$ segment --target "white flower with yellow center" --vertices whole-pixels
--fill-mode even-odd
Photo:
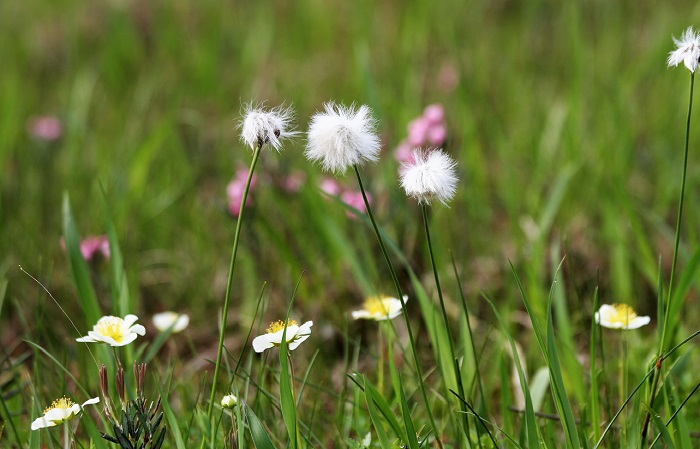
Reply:
[[[181,314],[170,311],[159,313],[153,315],[152,320],[154,325],[158,331],[163,332],[171,328],[171,333],[178,333],[184,330],[189,325],[189,316],[185,314]]]
[[[221,401],[221,405],[223,408],[230,409],[234,408],[238,403],[238,399],[235,395],[231,394],[224,396]]]
[[[255,338],[252,343],[255,352],[260,353],[267,349],[280,346],[282,341],[282,337],[285,325],[283,321],[275,321],[269,326],[266,333]],[[304,341],[310,336],[311,331],[312,321],[308,321],[300,326],[296,321],[292,320],[288,322],[286,330],[286,340],[289,350],[294,350]]]
[[[42,416],[38,418],[31,423],[31,430],[37,430],[43,428],[52,427],[74,418],[82,410],[85,405],[94,404],[98,403],[100,401],[99,397],[92,398],[80,405],[77,404],[65,397],[52,401],[54,402],[50,406],[45,409]]]
[[[691,26],[684,31],[680,39],[673,38],[673,40],[678,49],[670,52],[667,60],[667,64],[669,67],[676,66],[682,62],[692,74],[700,63],[700,33],[696,33]]]
[[[372,115],[372,111],[366,104],[357,108],[353,105],[348,107],[330,102],[324,105],[325,111],[317,113],[312,117],[307,136],[308,140],[305,153],[308,160],[321,162],[323,169],[337,173],[344,173],[350,166],[376,161],[382,145],[376,131],[376,120]]]
[[[393,297],[370,297],[363,303],[363,307],[361,310],[353,311],[352,314],[353,319],[369,319],[377,321],[381,321],[393,319],[401,313],[403,305],[401,300]],[[408,300],[408,296],[404,295],[403,299],[404,304]]]
[[[280,106],[270,109],[265,109],[261,106],[256,106],[252,103],[245,106],[244,118],[241,127],[241,140],[253,149],[258,146],[261,147],[265,144],[269,144],[279,152],[281,148],[283,139],[292,137],[298,133],[289,130],[294,116],[294,113],[291,107]]]
[[[124,346],[134,341],[138,335],[145,336],[145,328],[141,325],[134,324],[138,319],[136,315],[128,314],[124,319],[113,316],[105,316],[99,319],[92,331],[89,331],[87,336],[76,339],[79,342],[86,342],[107,343],[113,346]]]
[[[615,304],[611,305],[603,304],[595,314],[595,322],[606,328],[629,330],[639,328],[650,323],[650,317],[646,316],[638,316],[634,310],[629,306],[625,304]]]

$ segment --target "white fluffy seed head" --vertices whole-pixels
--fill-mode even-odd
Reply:
[[[692,27],[688,27],[683,33],[680,39],[672,38],[677,48],[669,53],[667,60],[667,64],[669,67],[676,66],[682,62],[693,74],[700,63],[700,33],[696,33]]]
[[[456,162],[439,148],[425,152],[416,148],[413,153],[413,160],[403,164],[400,176],[400,182],[407,195],[416,199],[421,203],[430,204],[432,200],[437,200],[446,205],[454,196],[458,179],[456,172]]]
[[[347,107],[329,102],[324,105],[325,111],[317,113],[312,117],[307,136],[307,144],[305,154],[308,159],[315,162],[320,161],[324,170],[333,172],[337,174],[344,173],[350,166],[363,164],[368,161],[377,161],[381,146],[380,140],[376,132],[376,121],[369,106],[363,105],[356,109],[354,105]]]
[[[265,109],[263,104],[257,105],[250,103],[245,105],[244,114],[244,119],[240,125],[241,131],[241,140],[253,150],[257,146],[261,147],[266,144],[269,144],[279,152],[281,148],[283,139],[292,137],[299,133],[290,129],[294,116],[294,112],[291,106],[280,106],[270,109]]]

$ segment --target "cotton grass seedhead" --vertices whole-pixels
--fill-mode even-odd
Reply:
[[[410,161],[403,163],[400,175],[400,182],[407,195],[416,199],[423,204],[430,204],[432,200],[437,200],[446,205],[454,196],[458,179],[456,172],[456,162],[439,148],[425,152],[417,148],[413,153],[413,157]]]
[[[348,107],[329,102],[324,105],[324,112],[317,113],[312,117],[307,136],[306,157],[313,162],[320,162],[324,170],[340,174],[344,173],[351,166],[376,161],[381,147],[380,140],[376,132],[377,123],[370,108],[364,104],[358,108],[353,105]]]
[[[294,117],[294,112],[291,106],[280,106],[270,109],[266,109],[263,104],[257,105],[250,103],[245,106],[243,122],[240,124],[241,132],[241,140],[253,150],[258,146],[261,147],[266,144],[269,144],[279,152],[281,148],[283,139],[291,138],[298,133],[291,129],[292,121]]]
[[[700,33],[696,33],[692,27],[688,27],[682,34],[680,39],[673,38],[673,40],[678,49],[670,52],[667,61],[669,67],[674,66],[674,67],[683,62],[690,72],[693,73],[700,63]]]

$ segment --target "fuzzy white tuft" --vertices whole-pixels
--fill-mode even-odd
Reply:
[[[446,204],[454,197],[458,180],[455,169],[457,164],[452,158],[440,149],[433,150],[426,152],[416,149],[413,153],[413,160],[403,164],[400,177],[401,185],[407,195],[416,199],[421,203],[429,204],[434,199]]]
[[[245,106],[243,122],[240,124],[242,141],[253,149],[257,146],[261,147],[265,144],[269,144],[279,152],[281,148],[283,139],[290,138],[299,133],[289,129],[295,114],[290,106],[280,106],[270,109],[265,109],[263,105],[256,105],[250,103]]]
[[[376,121],[369,106],[363,105],[356,109],[354,105],[347,107],[330,102],[324,105],[326,111],[317,113],[312,117],[307,136],[308,140],[305,153],[306,157],[312,161],[320,161],[324,170],[333,172],[337,174],[343,173],[350,167],[354,165],[361,165],[368,161],[376,161],[381,147],[380,140],[376,132]]]
[[[692,27],[688,27],[683,33],[680,39],[673,38],[673,40],[678,49],[670,52],[667,61],[668,67],[676,66],[682,62],[688,69],[693,74],[700,63],[700,33],[696,33]]]

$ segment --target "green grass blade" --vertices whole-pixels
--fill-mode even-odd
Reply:
[[[657,412],[647,405],[645,404],[647,410],[650,414],[652,420],[656,426],[664,443],[664,447],[671,449],[675,449],[675,445],[671,436],[666,426]],[[653,447],[657,447],[655,443]],[[641,443],[644,444],[644,442]]]
[[[256,449],[276,449],[262,423],[252,410],[247,404],[243,404],[245,409],[245,413],[252,439]]]
[[[186,449],[180,430],[180,425],[174,412],[168,401],[167,396],[163,391],[160,385],[157,384],[158,390],[161,400],[161,405],[166,417],[170,429],[170,433],[173,437],[175,441],[175,447],[178,449]]]
[[[537,427],[537,421],[533,407],[531,395],[518,353],[513,339],[507,329],[505,322],[498,312],[495,306],[486,295],[482,293],[482,297],[488,302],[497,318],[510,345],[513,357],[518,374],[520,383],[525,399],[525,416],[527,436],[527,443],[526,447],[535,448],[539,448],[539,431]]]
[[[384,449],[392,449],[392,446],[385,431],[375,408],[375,404],[366,380],[363,375],[362,377],[365,393],[365,399],[370,418],[377,433],[381,448]]]
[[[66,192],[63,197],[63,229],[66,251],[74,282],[78,292],[78,298],[82,309],[85,313],[86,323],[84,324],[91,326],[97,322],[102,315],[97,298],[91,282],[88,267],[81,253],[79,236],[71,209],[69,197]]]
[[[668,306],[668,311],[664,316],[668,321],[664,323],[664,332],[662,339],[667,347],[673,344],[673,338],[679,322],[681,318],[681,308],[685,297],[690,288],[700,274],[700,247],[688,262],[683,271],[677,285],[674,290]],[[660,349],[664,351],[665,347]]]
[[[589,350],[590,348],[590,369],[589,374],[590,382],[589,403],[590,421],[593,433],[593,438],[596,442],[600,437],[601,430],[600,427],[600,412],[598,379],[597,356],[598,332],[599,327],[593,318],[591,321]],[[591,316],[598,310],[599,297],[598,294],[598,287],[595,288],[593,300],[593,312]]]
[[[109,242],[110,260],[111,289],[113,312],[118,316],[123,317],[128,314],[133,312],[131,304],[127,277],[124,268],[124,264],[122,254],[120,249],[116,231],[110,211],[105,192],[100,184],[104,210],[104,220],[106,232]]]

